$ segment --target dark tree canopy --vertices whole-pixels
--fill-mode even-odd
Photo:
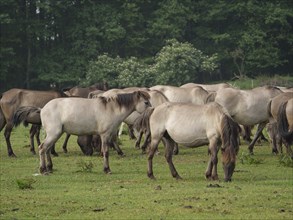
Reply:
[[[293,34],[292,30],[293,16],[293,1],[279,0],[261,0],[233,1],[223,0],[219,1],[209,0],[107,0],[94,1],[88,0],[20,0],[16,1],[6,0],[0,1],[1,36],[0,55],[1,61],[0,84],[0,92],[15,87],[37,89],[47,89],[51,82],[64,86],[90,83],[89,77],[96,79],[108,79],[114,85],[152,84],[158,81],[176,85],[184,81],[209,82],[215,80],[228,80],[234,77],[241,78],[246,76],[255,77],[259,75],[290,74],[292,70],[292,50]],[[202,64],[196,65],[197,60],[192,58],[197,51],[203,57]],[[175,42],[172,48],[167,48],[171,41]],[[178,50],[181,54],[174,54],[171,50]],[[101,58],[108,62],[109,66],[104,65]],[[203,68],[207,62],[212,68]],[[102,64],[103,71],[97,68]],[[113,62],[117,64],[114,69]]]

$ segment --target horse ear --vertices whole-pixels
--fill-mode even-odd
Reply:
[[[148,93],[144,91],[137,91],[138,95],[138,99],[140,97],[142,97],[146,99],[150,99],[150,97],[149,93]]]

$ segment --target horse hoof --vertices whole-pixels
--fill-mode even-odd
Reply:
[[[148,173],[147,176],[152,180],[156,180],[156,179],[153,174]]]
[[[211,177],[212,180],[215,181],[219,180],[218,176],[215,176]]]
[[[36,155],[36,154],[35,150],[31,150],[32,155]]]
[[[54,155],[52,156],[58,157],[59,155],[59,154],[55,152],[50,154]]]
[[[40,173],[43,174],[47,173],[47,171],[46,167],[40,167],[39,170]]]
[[[111,174],[111,172],[110,168],[104,168],[104,173],[107,174]]]
[[[178,175],[175,176],[176,180],[182,180],[182,177]]]
[[[8,156],[12,158],[16,158],[17,157],[14,153],[10,153]]]

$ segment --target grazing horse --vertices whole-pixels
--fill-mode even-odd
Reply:
[[[151,90],[157,90],[162,92],[168,99],[171,102],[191,103],[196,104],[202,104],[206,103],[206,99],[209,94],[206,90],[199,86],[190,88],[184,88],[172,86],[162,85],[158,85],[156,86],[150,87]]]
[[[152,161],[160,140],[162,140],[165,146],[165,157],[173,177],[179,179],[181,178],[176,170],[172,160],[172,152],[175,142],[190,147],[197,147],[209,144],[208,151],[210,155],[210,160],[205,174],[207,179],[218,180],[217,166],[218,161],[217,154],[220,148],[222,153],[222,160],[224,171],[225,181],[230,181],[236,164],[236,156],[239,148],[238,141],[238,126],[219,104],[215,103],[211,103],[204,105],[197,105],[178,103],[163,103],[163,104],[155,108],[149,119],[149,125],[151,136],[151,140],[148,158],[148,177],[152,179],[154,178]],[[218,144],[221,143],[221,148]]]
[[[142,91],[134,92],[133,93],[121,94],[111,98],[101,97],[95,99],[73,98],[61,98],[50,101],[41,111],[41,119],[43,127],[46,132],[46,137],[39,147],[40,163],[40,173],[52,172],[53,165],[50,153],[50,149],[55,142],[59,139],[63,132],[76,135],[82,135],[99,134],[101,138],[104,161],[104,173],[111,173],[109,165],[109,151],[108,153],[109,144],[116,134],[118,127],[124,119],[134,111],[143,112],[146,108],[151,106],[149,102],[150,95]]]
[[[211,92],[215,92],[221,89],[227,88],[231,88],[232,86],[230,84],[226,83],[210,84],[203,84],[191,83],[187,83],[179,87],[184,88],[191,88],[195,87],[200,86],[206,90],[206,91]]]
[[[22,106],[33,106],[42,108],[46,103],[53,99],[66,96],[63,92],[57,91],[39,91],[22,89],[18,89],[14,88],[9,90],[2,94],[2,97],[0,101],[0,105],[1,109],[0,114],[0,132],[5,127],[4,134],[7,146],[8,156],[15,156],[11,146],[10,137],[13,126],[13,120],[14,114],[17,109]],[[34,155],[35,153],[33,138],[33,133],[31,133],[31,146],[30,150]],[[30,132],[38,132],[38,127],[33,127]]]
[[[277,142],[279,147],[282,153],[282,141],[285,145],[289,155],[293,156],[292,151],[290,147],[293,141],[293,104],[292,106],[293,100],[293,92],[285,92],[275,97],[269,102],[268,106],[268,110],[270,117],[270,122],[272,145],[272,149],[273,153],[278,153]]]
[[[243,90],[232,88],[228,88],[222,89],[217,92],[215,97],[215,101],[224,107],[235,121],[240,124],[246,126],[250,126],[254,125],[259,124],[257,131],[253,139],[248,148],[251,154],[253,151],[254,145],[261,133],[261,132],[267,123],[269,119],[269,115],[267,111],[267,106],[271,98],[272,98],[282,93],[280,89],[270,86],[265,86],[263,87],[259,87],[249,90]]]

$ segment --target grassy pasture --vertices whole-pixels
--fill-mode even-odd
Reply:
[[[110,166],[112,170],[112,175],[105,175],[102,170],[102,158],[95,156],[89,157],[83,156],[76,143],[76,137],[71,137],[68,148],[69,152],[65,154],[61,151],[62,139],[57,142],[56,149],[60,156],[53,158],[54,168],[54,173],[47,176],[35,175],[38,171],[39,160],[38,156],[33,156],[29,151],[28,129],[21,126],[13,131],[11,138],[13,149],[18,158],[8,158],[2,130],[0,134],[0,219],[293,219],[293,171],[291,167],[281,165],[279,157],[271,154],[271,150],[268,143],[255,147],[255,155],[251,157],[247,155],[247,145],[243,144],[240,149],[235,172],[231,183],[223,183],[223,172],[220,161],[218,168],[220,181],[209,182],[205,180],[204,175],[208,160],[207,147],[193,149],[180,147],[180,153],[173,158],[176,167],[183,180],[178,181],[172,178],[165,160],[162,146],[160,146],[160,154],[154,157],[154,173],[157,179],[153,181],[148,179],[146,175],[147,163],[146,156],[133,147],[134,143],[125,134],[122,138],[122,148],[127,157],[120,158],[114,151],[110,151]]]

